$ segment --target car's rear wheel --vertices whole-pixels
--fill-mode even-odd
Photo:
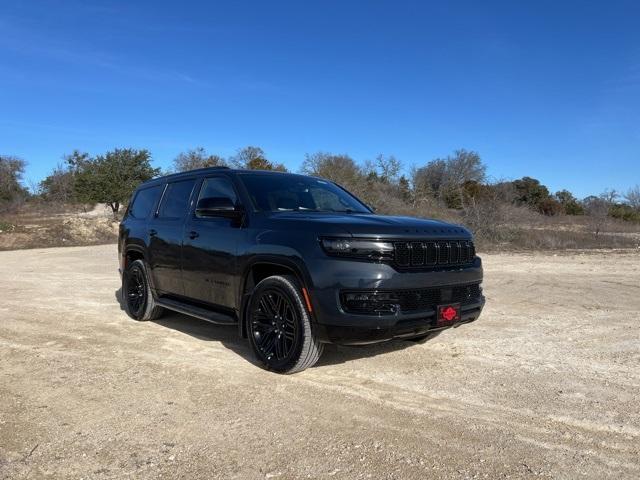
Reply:
[[[292,276],[272,276],[261,281],[255,288],[250,301],[248,315],[248,334],[253,349],[257,357],[266,368],[281,373],[293,373],[301,371],[313,365],[318,361],[323,349],[323,344],[316,339],[311,328],[311,319],[304,302],[303,295],[296,278]]]
[[[124,272],[122,280],[122,288],[121,292],[125,310],[130,317],[140,321],[157,319],[163,314],[164,310],[162,307],[156,305],[151,291],[144,262],[141,260],[135,260],[128,265]]]

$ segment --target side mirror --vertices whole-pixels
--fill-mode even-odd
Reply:
[[[231,199],[227,197],[210,197],[200,199],[196,207],[196,216],[201,217],[213,217],[236,218],[240,218],[244,213],[243,207],[235,205]]]

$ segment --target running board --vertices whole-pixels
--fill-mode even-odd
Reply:
[[[222,325],[236,325],[238,322],[232,316],[191,305],[175,300],[166,298],[162,298],[155,301],[157,305],[170,310],[190,316],[212,323]]]

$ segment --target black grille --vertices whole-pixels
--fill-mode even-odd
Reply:
[[[435,289],[407,290],[395,291],[401,311],[405,312],[418,311],[433,308],[440,304],[447,303],[460,303],[464,305],[476,303],[481,295],[481,291],[479,283],[470,285],[451,287],[446,287]]]
[[[403,242],[394,242],[394,262],[398,267],[409,268],[421,268],[464,265],[472,262],[475,257],[475,247],[472,241],[456,240],[451,241],[441,241],[435,242],[425,241]]]
[[[479,302],[482,292],[480,284],[471,284],[423,289],[371,291],[364,290],[343,292],[341,296],[343,307],[345,311],[353,313],[368,314],[393,313],[399,308],[403,313],[424,311],[434,309],[440,304],[459,303],[463,306]],[[369,297],[366,301],[361,300],[352,302],[347,302],[348,294],[357,294],[359,299]]]
[[[410,266],[411,250],[409,243],[394,243],[395,257],[395,261],[398,265],[405,266]]]

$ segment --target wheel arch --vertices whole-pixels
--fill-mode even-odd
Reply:
[[[145,265],[147,273],[147,279],[150,285],[153,294],[157,296],[157,293],[153,276],[149,268],[148,261],[145,248],[139,245],[131,244],[123,248],[122,265],[121,269],[123,276],[126,269],[130,263],[136,260],[141,260]]]
[[[308,291],[312,284],[309,274],[304,267],[288,259],[267,256],[255,258],[251,263],[247,265],[241,278],[240,289],[240,300],[239,333],[242,338],[247,338],[247,306],[248,308],[251,293],[256,285],[262,280],[271,276],[278,275],[293,275],[298,281],[302,287]],[[313,322],[313,313],[309,312],[310,316]]]
[[[123,257],[124,263],[123,268],[126,268],[132,262],[136,260],[142,260],[146,262],[145,254],[144,250],[140,247],[135,245],[130,245],[125,248]]]

